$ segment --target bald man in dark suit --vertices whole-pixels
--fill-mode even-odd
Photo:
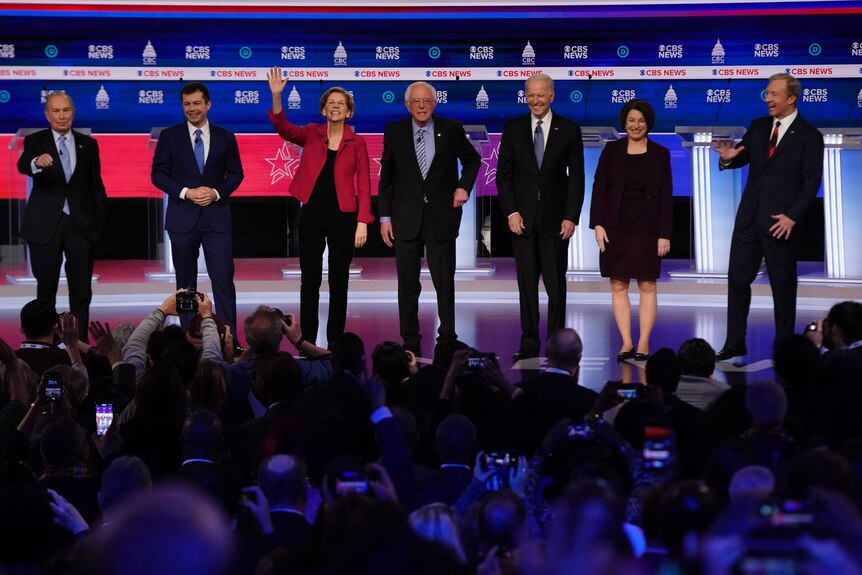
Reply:
[[[33,273],[37,281],[37,297],[55,304],[62,262],[64,255],[71,311],[79,320],[79,337],[86,342],[92,289],[91,285],[94,265],[93,244],[101,234],[104,222],[106,192],[101,176],[99,149],[96,140],[72,129],[75,111],[71,97],[61,90],[47,94],[44,113],[51,128],[30,135],[25,139],[24,150],[18,162],[18,171],[34,179],[21,227],[21,235],[28,245]]]

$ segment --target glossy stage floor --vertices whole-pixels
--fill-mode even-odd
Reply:
[[[511,356],[517,349],[520,330],[518,296],[512,259],[484,260],[481,265],[494,267],[493,273],[456,274],[457,328],[459,338],[480,350],[497,352],[506,375],[516,382],[538,367],[539,361],[531,360],[512,366]],[[677,348],[686,338],[702,337],[718,349],[725,339],[726,281],[721,279],[672,279],[668,272],[685,268],[689,261],[665,261],[659,287],[659,317],[650,342],[653,351],[663,347]],[[566,325],[579,331],[584,342],[581,383],[596,389],[608,378],[643,381],[642,365],[630,361],[621,366],[614,360],[621,344],[612,314],[607,280],[595,275],[569,276]],[[157,261],[97,261],[91,317],[112,323],[138,322],[173,289],[173,280],[147,280],[145,272],[160,271]],[[369,349],[383,340],[399,341],[394,259],[356,259],[353,266],[362,272],[351,276],[347,328],[361,335]],[[296,260],[272,259],[240,259],[236,261],[239,321],[263,303],[289,311],[298,311],[299,276],[283,276],[283,269],[297,267]],[[748,340],[749,356],[719,365],[720,375],[732,383],[773,376],[770,361],[773,335],[772,300],[767,277],[761,276],[754,285]],[[0,336],[16,348],[21,340],[18,317],[21,307],[35,296],[35,284],[10,281],[7,276],[23,275],[22,265],[0,264]],[[797,323],[800,327],[812,319],[823,317],[834,303],[848,299],[862,300],[862,284],[840,283],[800,283]],[[420,315],[424,356],[431,358],[436,330],[436,311],[433,286],[429,275],[423,273]],[[822,263],[800,265],[800,276],[822,274]],[[325,280],[321,296],[321,326],[325,326],[327,297]],[[57,309],[67,309],[66,286],[61,286]],[[637,288],[632,281],[633,316],[637,318]],[[209,280],[200,280],[200,289],[209,290]]]

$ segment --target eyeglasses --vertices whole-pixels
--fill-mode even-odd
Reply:
[[[436,101],[428,98],[423,98],[425,99],[413,99],[409,100],[412,105],[417,105],[421,104],[427,106],[431,105],[432,102]]]

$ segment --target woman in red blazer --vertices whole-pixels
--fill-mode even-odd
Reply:
[[[660,259],[669,252],[672,227],[672,180],[669,150],[648,139],[647,135],[654,125],[655,113],[649,103],[640,99],[633,99],[624,105],[618,118],[628,137],[607,144],[600,157],[593,186],[590,220],[600,251],[600,268],[602,276],[610,278],[614,317],[623,340],[617,360],[634,359],[642,362],[649,357],[649,338],[656,320],[657,306],[656,281],[660,274]],[[639,306],[640,333],[637,348],[633,344],[631,329],[631,305],[628,293],[630,280],[633,276],[637,281],[640,295]]]
[[[286,120],[282,104],[282,95],[286,82],[279,67],[274,67],[267,75],[273,103],[269,117],[279,135],[286,140],[303,147],[300,163],[290,187],[290,194],[302,202],[298,230],[301,275],[300,312],[303,339],[313,343],[317,342],[319,294],[322,278],[322,255],[327,244],[329,248],[329,311],[326,337],[330,345],[345,331],[349,270],[354,248],[363,247],[367,238],[367,225],[375,220],[371,213],[369,160],[364,139],[353,132],[346,122],[354,114],[355,104],[350,93],[339,87],[329,88],[320,99],[320,112],[326,120],[325,124],[310,123],[302,128]]]

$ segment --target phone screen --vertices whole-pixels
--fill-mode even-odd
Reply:
[[[57,401],[61,399],[62,395],[61,375],[56,372],[47,372],[45,375],[45,399],[49,401]]]
[[[337,495],[344,495],[350,493],[358,493],[362,494],[367,492],[369,488],[368,480],[363,472],[348,471],[340,474],[335,481],[335,491]]]
[[[96,425],[97,435],[101,436],[105,435],[109,426],[111,425],[113,417],[112,404],[98,404],[96,407]]]
[[[671,431],[668,427],[648,426],[644,430],[643,459],[645,467],[656,468],[663,468],[667,466],[671,457]]]
[[[629,383],[625,384],[620,384],[617,390],[617,396],[625,400],[634,400],[639,398],[642,391],[640,384],[632,384]]]

